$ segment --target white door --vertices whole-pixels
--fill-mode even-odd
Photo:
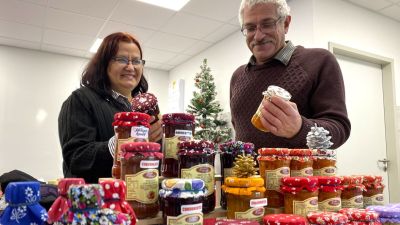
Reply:
[[[338,156],[337,163],[338,175],[378,175],[383,177],[385,186],[384,195],[385,203],[388,203],[389,198],[388,185],[388,175],[378,164],[378,160],[386,158],[386,147],[385,130],[382,73],[381,65],[375,64],[344,56],[336,55],[336,56],[341,67],[344,79],[346,92],[346,102],[349,118],[351,122],[351,134],[347,142],[337,150]]]

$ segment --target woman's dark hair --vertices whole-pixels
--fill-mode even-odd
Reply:
[[[92,58],[86,67],[82,74],[81,82],[80,86],[85,86],[96,90],[100,90],[111,91],[111,86],[109,78],[107,73],[107,69],[110,61],[115,56],[118,51],[118,47],[120,42],[133,43],[137,45],[140,51],[140,57],[142,60],[143,53],[140,45],[137,39],[130,34],[125,32],[118,32],[109,35],[105,37],[96,54]],[[138,84],[132,92],[132,96],[134,96],[138,93],[143,93],[147,92],[148,88],[148,83],[143,74]]]

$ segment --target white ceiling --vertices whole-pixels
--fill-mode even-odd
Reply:
[[[192,0],[178,12],[165,9],[132,0],[0,0],[0,44],[83,57],[91,57],[89,50],[96,38],[103,38],[112,32],[121,31],[127,31],[137,35],[142,45],[147,67],[164,70],[169,70],[235,32],[239,32],[240,28],[237,16],[241,0]],[[400,22],[400,0],[345,0],[385,15],[390,17]]]

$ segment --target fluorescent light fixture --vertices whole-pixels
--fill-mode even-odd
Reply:
[[[104,39],[97,38],[96,40],[91,47],[90,50],[91,53],[96,53],[103,40]]]
[[[137,0],[137,1],[146,3],[169,9],[176,11],[179,11],[183,6],[187,4],[190,0]]]

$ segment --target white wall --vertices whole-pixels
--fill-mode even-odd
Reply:
[[[62,177],[62,158],[58,135],[57,121],[62,102],[69,96],[72,91],[79,87],[80,76],[88,60],[83,58],[48,53],[5,46],[0,46],[0,166],[0,174],[14,169],[18,169],[28,173],[37,178],[42,178],[46,180]],[[145,72],[149,82],[149,91],[155,94],[162,101],[160,105],[161,111],[165,106],[167,89],[163,83],[168,83],[168,73],[164,71],[154,70],[146,68]]]

